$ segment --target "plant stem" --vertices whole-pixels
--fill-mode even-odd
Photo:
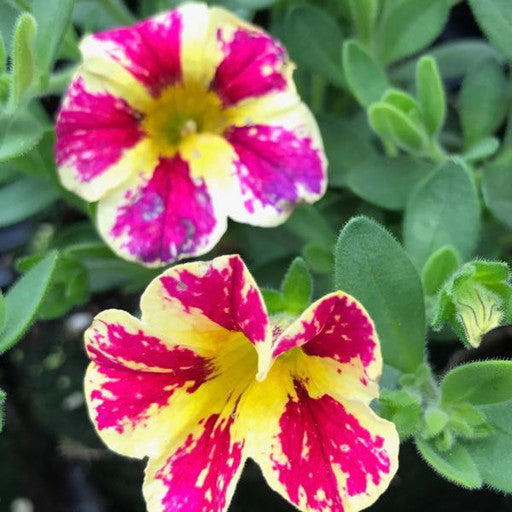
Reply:
[[[433,161],[438,163],[443,162],[448,158],[448,155],[436,139],[432,139],[431,143],[427,150],[427,154]]]
[[[98,0],[98,1],[108,13],[112,15],[120,24],[125,25],[129,25],[134,24],[135,18],[130,12],[122,3],[115,0]]]
[[[56,73],[52,74],[48,79],[44,85],[40,87],[35,94],[37,96],[42,96],[59,93],[65,89],[69,83],[76,70],[76,66],[72,66]]]

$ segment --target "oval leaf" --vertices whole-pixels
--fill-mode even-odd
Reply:
[[[388,62],[392,62],[421,50],[435,39],[442,30],[447,20],[449,9],[446,0],[409,0],[394,3],[394,8],[388,10],[380,26],[378,37],[384,60]]]
[[[389,86],[385,73],[357,41],[352,40],[346,42],[343,46],[343,68],[349,89],[362,106],[367,107],[372,103],[380,100]]]
[[[470,148],[479,140],[493,134],[503,121],[506,115],[506,109],[502,107],[506,104],[508,91],[507,81],[504,72],[500,63],[494,59],[490,58],[476,63],[470,70],[464,80],[459,99],[459,110],[466,148]]]
[[[484,169],[482,176],[482,188],[484,200],[486,205],[493,214],[502,222],[512,228],[512,168],[509,166],[493,166]]]
[[[56,251],[52,251],[40,262],[18,280],[8,292],[5,297],[5,322],[4,327],[0,335],[0,354],[13,346],[22,336],[30,326],[36,317],[39,308],[44,298],[50,284],[56,266],[58,254]]]
[[[512,361],[490,361],[473,362],[459,366],[449,372],[443,379],[441,384],[442,396],[442,400],[445,404],[457,402],[469,402],[475,405],[491,404],[506,401],[512,399]]]
[[[416,445],[421,455],[429,466],[446,478],[464,487],[471,489],[477,489],[481,487],[483,482],[478,470],[474,462],[468,452],[463,446],[456,444],[448,451],[442,452],[436,449],[433,443],[417,438]]]
[[[59,195],[52,185],[43,180],[31,177],[19,179],[0,188],[0,202],[1,206],[0,215],[0,227],[8,226],[26,219],[44,209],[58,199]]]
[[[369,159],[365,159],[348,174],[347,185],[353,192],[363,199],[380,207],[392,210],[401,210],[405,208],[409,195],[417,184],[425,178],[432,169],[432,165],[424,161],[404,156],[393,158],[378,156]]]
[[[291,56],[297,64],[304,66],[336,85],[343,85],[344,81],[340,59],[343,39],[343,35],[337,22],[326,12],[318,8],[307,5],[299,5],[291,8],[287,13],[285,20],[283,36]]]
[[[349,221],[340,234],[335,251],[335,287],[356,297],[367,310],[375,323],[380,340],[385,363],[408,373],[413,373],[423,361],[423,355],[425,335],[425,310],[422,285],[418,273],[403,249],[383,227],[368,218],[358,217]]]
[[[512,61],[512,5],[509,0],[468,0],[474,15],[480,27],[490,41],[506,55]]]
[[[446,245],[453,245],[459,252],[464,261],[472,254],[478,241],[480,224],[480,206],[477,191],[472,178],[466,168],[455,161],[448,161],[436,169],[425,181],[421,182],[411,195],[405,211],[404,224],[404,244],[417,268],[421,269],[432,253]]]

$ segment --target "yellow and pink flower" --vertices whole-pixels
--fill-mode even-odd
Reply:
[[[114,451],[131,457],[149,457],[143,489],[149,512],[226,512],[246,458],[255,459],[271,487],[304,512],[329,512],[356,511],[371,505],[387,487],[396,471],[399,440],[393,424],[378,417],[368,405],[378,394],[378,380],[383,366],[375,327],[365,310],[355,299],[341,292],[332,293],[313,303],[298,319],[284,315],[269,319],[260,291],[239,256],[222,256],[210,262],[196,262],[175,266],[151,282],[141,298],[141,320],[119,310],[107,310],[98,315],[85,335],[87,351],[92,361],[86,373],[85,388],[90,415],[102,439]]]
[[[86,37],[81,44],[83,62],[72,82],[57,119],[56,159],[62,184],[88,202],[98,202],[97,217],[99,231],[112,249],[124,258],[156,266],[187,257],[203,254],[214,246],[225,231],[228,217],[240,222],[261,226],[273,226],[284,222],[298,202],[314,202],[324,193],[326,185],[326,162],[316,122],[307,107],[301,102],[292,79],[293,67],[283,47],[264,32],[219,8],[209,8],[203,4],[185,4],[179,8],[129,27],[111,30]]]

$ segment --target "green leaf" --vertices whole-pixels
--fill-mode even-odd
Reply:
[[[342,47],[343,37],[340,27],[334,19],[326,12],[318,8],[307,5],[299,5],[291,7],[285,16],[284,33],[285,42],[292,58],[299,66],[303,66],[318,74],[335,85],[341,86],[344,82],[340,57]]]
[[[405,114],[393,105],[382,102],[372,104],[368,110],[368,115],[370,124],[374,131],[384,139],[391,140],[406,151],[415,152],[420,152],[425,148],[427,140],[425,136],[417,125]]]
[[[343,48],[343,67],[348,86],[350,90],[360,104],[366,107],[372,103],[380,100],[386,90],[389,86],[386,76],[383,70],[364,49],[356,40],[351,40],[344,43]]]
[[[28,218],[43,210],[57,200],[59,195],[52,185],[46,181],[35,177],[25,177],[10,183],[0,188],[0,227],[8,226]]]
[[[296,209],[285,225],[287,229],[306,242],[315,242],[328,247],[332,246],[336,238],[335,233],[326,219],[313,205],[302,204]]]
[[[417,268],[421,269],[432,253],[446,245],[452,245],[458,250],[463,260],[468,259],[477,245],[480,226],[480,206],[476,188],[472,178],[466,168],[456,161],[447,161],[430,174],[424,181],[420,183],[410,196],[405,212],[404,221],[404,244]]]
[[[512,61],[512,4],[507,0],[468,0],[477,22],[482,30],[490,41],[494,45]]]
[[[395,107],[409,117],[413,121],[418,123],[420,115],[419,105],[414,97],[407,93],[398,89],[392,89],[387,90],[383,98],[383,102],[387,103]]]
[[[36,146],[44,135],[45,129],[37,119],[27,111],[18,111],[13,118],[4,113],[0,113],[0,163],[10,160],[24,154]]]
[[[467,450],[461,444],[454,444],[449,451],[439,451],[432,441],[426,441],[416,437],[416,445],[419,452],[429,466],[446,478],[464,487],[471,489],[477,489],[481,487],[483,483],[478,470]]]
[[[59,48],[68,29],[74,4],[74,0],[34,0],[32,6],[32,12],[37,23],[38,28],[35,43],[35,53],[37,66],[40,73],[45,77],[51,69]]]
[[[512,473],[510,469],[512,466],[512,435],[501,432],[497,432],[483,439],[473,441],[466,443],[466,449],[476,465],[484,483],[494,489],[508,493],[512,493]]]
[[[27,91],[30,87],[34,78],[35,66],[34,43],[37,27],[36,22],[31,14],[25,12],[18,17],[13,39],[12,60],[12,73],[10,103],[11,111],[14,111],[22,102]]]
[[[284,278],[282,285],[282,292],[283,298],[286,304],[286,309],[291,313],[301,314],[309,305],[312,293],[312,278],[306,264],[302,258],[296,257],[290,266]]]
[[[236,0],[236,3],[243,7],[245,7],[249,9],[255,9],[255,10],[268,8],[269,7],[276,3],[277,0]]]
[[[425,335],[425,310],[422,285],[416,270],[403,249],[384,228],[375,222],[363,217],[357,217],[348,222],[341,232],[335,250],[335,287],[356,297],[367,310],[375,323],[381,343],[385,363],[408,373],[413,373],[423,361],[423,355]]]
[[[474,405],[490,404],[512,400],[512,361],[500,361],[488,360],[465,364],[457,367],[450,371],[443,379],[441,383],[442,398],[443,404],[447,404],[459,402],[468,402]]]
[[[441,75],[445,81],[463,77],[476,62],[491,57],[502,62],[504,61],[503,55],[488,43],[478,39],[463,39],[452,42],[445,43],[429,49],[429,55],[436,60]],[[417,59],[413,59],[401,64],[392,70],[391,75],[395,81],[402,82],[412,82],[416,76]]]
[[[419,101],[425,125],[430,135],[436,135],[444,123],[446,115],[446,100],[444,88],[442,81],[435,59],[430,56],[424,56],[418,61],[417,70],[416,86]]]
[[[463,155],[464,160],[467,162],[474,162],[484,160],[494,155],[498,150],[500,146],[500,142],[498,138],[490,136],[479,140],[468,149]]]
[[[6,52],[4,40],[2,35],[0,31],[0,75],[4,73],[6,69]]]
[[[312,271],[322,274],[332,273],[334,265],[334,257],[332,251],[321,245],[312,242],[305,245],[302,251],[302,256]]]
[[[326,154],[329,164],[328,169],[330,186],[345,186],[346,182],[347,174],[352,168],[360,163],[362,155],[369,158],[377,155],[375,148],[363,135],[360,130],[358,130],[339,117],[327,116],[321,116],[318,120],[324,143]],[[371,133],[368,127],[367,132]]]
[[[384,16],[378,31],[378,40],[384,62],[390,63],[417,52],[432,42],[442,30],[447,20],[449,9],[446,0],[408,0],[400,2],[395,2]]]
[[[461,263],[460,258],[456,250],[452,246],[448,245],[439,249],[432,254],[424,265],[422,272],[422,280],[426,295],[435,295],[448,278],[458,269]]]
[[[368,42],[371,38],[379,11],[379,0],[348,0],[349,9],[357,33],[360,40]]]
[[[273,315],[281,313],[286,310],[286,303],[281,292],[277,290],[267,288],[263,288],[261,291],[269,315]]]
[[[347,185],[356,195],[369,202],[383,208],[393,210],[403,210],[410,194],[416,185],[427,176],[428,172],[432,170],[432,165],[425,161],[406,156],[402,156],[394,158],[379,156],[366,159],[352,169],[347,178]]]
[[[39,309],[39,317],[43,319],[50,319],[57,318],[62,316],[73,307],[84,303],[89,296],[87,272],[84,265],[79,260],[76,256],[64,253],[60,253],[52,282]],[[17,260],[16,265],[18,269],[24,272],[28,271],[43,259],[44,255],[35,254]]]
[[[495,216],[499,220],[509,227],[512,227],[512,167],[504,165],[502,166],[497,165],[485,168],[482,173],[482,189],[484,201],[486,205]]]
[[[5,324],[0,336],[0,353],[4,352],[13,346],[24,334],[36,317],[39,308],[45,296],[52,279],[56,265],[58,256],[57,252],[52,251],[39,263],[17,281],[7,293],[5,297]]]
[[[500,63],[494,59],[490,58],[476,63],[469,71],[464,80],[459,99],[459,109],[461,122],[466,148],[469,148],[479,140],[493,134],[503,121],[506,115],[506,110],[503,106],[507,100],[507,81]]]

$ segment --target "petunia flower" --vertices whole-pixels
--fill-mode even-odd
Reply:
[[[293,67],[283,47],[262,30],[239,19],[225,10],[193,2],[130,27],[111,30],[86,37],[81,44],[83,61],[69,88],[57,119],[56,159],[62,184],[88,202],[98,202],[97,215],[98,229],[109,246],[123,258],[154,266],[205,253],[216,244],[226,229],[228,217],[238,222],[268,227],[284,222],[298,202],[316,202],[326,189],[326,162],[317,125],[308,108],[301,102],[292,79]]]
[[[210,262],[196,262],[175,266],[151,282],[141,298],[141,321],[120,310],[107,310],[99,314],[85,335],[87,352],[92,361],[86,373],[85,388],[89,413],[101,438],[114,452],[133,457],[149,457],[143,490],[149,512],[226,512],[247,457],[256,460],[270,486],[303,512],[327,512],[356,511],[371,505],[386,488],[396,471],[399,440],[393,424],[378,417],[368,405],[378,394],[378,380],[382,367],[380,348],[374,325],[365,310],[355,299],[341,292],[332,293],[315,302],[298,318],[283,316],[269,318],[258,287],[239,256],[222,256]]]

